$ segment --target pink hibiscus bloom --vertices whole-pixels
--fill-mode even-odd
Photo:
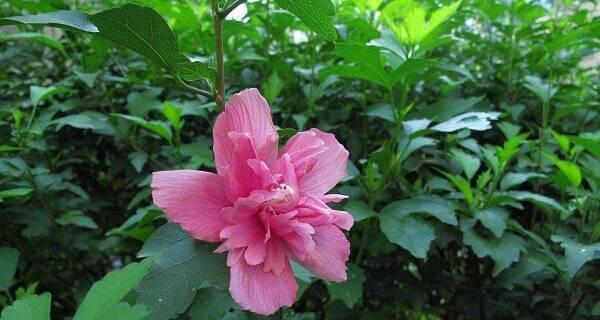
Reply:
[[[278,153],[278,135],[272,120],[268,104],[256,89],[247,89],[233,96],[223,113],[218,116],[213,129],[215,163],[218,174],[203,171],[181,170],[153,172],[153,202],[164,211],[169,219],[178,224],[196,239],[221,243],[216,252],[228,252],[227,264],[230,269],[230,292],[235,301],[245,309],[264,315],[272,314],[283,306],[290,306],[294,303],[298,287],[291,268],[291,258],[321,278],[331,281],[341,282],[346,280],[346,265],[350,251],[349,243],[340,229],[349,230],[353,224],[353,218],[348,212],[330,209],[326,203],[342,201],[347,196],[327,193],[346,175],[348,152],[333,136],[317,129],[296,133]]]

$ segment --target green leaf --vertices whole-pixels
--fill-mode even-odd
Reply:
[[[138,295],[138,302],[152,307],[153,311],[148,319],[167,319],[185,311],[192,302],[198,289],[209,287],[227,288],[229,280],[229,272],[226,266],[226,255],[214,253],[214,245],[195,240],[177,224],[167,223],[159,228],[146,242],[137,256],[142,257],[155,257],[155,261],[151,272],[142,282],[137,289]]]
[[[454,117],[448,120],[431,127],[432,130],[448,133],[466,129],[478,131],[484,131],[490,129],[492,120],[497,120],[500,114],[501,113],[495,112],[469,112]]]
[[[0,261],[3,261],[0,264],[0,291],[4,291],[9,289],[11,287],[16,270],[20,254],[18,250],[13,248],[7,247],[0,247]]]
[[[472,218],[461,223],[461,229],[463,232],[463,242],[472,248],[474,253],[481,258],[488,256],[494,260],[495,264],[493,275],[495,276],[515,262],[519,260],[520,251],[525,251],[524,241],[519,237],[506,231],[503,236],[499,238],[486,238],[479,235],[473,227],[475,224]]]
[[[565,254],[567,262],[567,267],[569,275],[573,277],[584,264],[589,261],[600,258],[600,242],[585,245],[564,237],[556,235],[551,236],[553,242],[559,243],[565,250]]]
[[[70,91],[68,88],[62,87],[53,87],[55,86],[46,87],[30,86],[30,98],[32,101],[33,105],[38,105],[42,101],[51,97],[57,94],[64,93]]]
[[[445,173],[443,173],[452,183],[452,184],[462,192],[464,196],[466,201],[471,205],[474,203],[474,197],[470,182],[461,176],[453,175]]]
[[[175,66],[175,72],[183,79],[187,81],[194,81],[202,79],[207,79],[211,84],[215,84],[216,74],[216,69],[210,61],[180,61]]]
[[[23,197],[28,195],[32,193],[34,189],[30,188],[14,188],[12,189],[4,190],[0,191],[0,202],[7,198],[19,197]]]
[[[426,258],[431,242],[435,239],[434,229],[430,224],[422,219],[416,218],[410,216],[402,217],[394,217],[393,215],[385,214],[380,214],[380,227],[382,231],[390,241],[399,245],[410,252],[414,256],[418,258]]]
[[[557,91],[557,89],[553,87],[549,84],[542,81],[539,77],[535,76],[525,76],[525,84],[524,86],[535,94],[541,99],[544,104],[548,103],[553,96],[554,96]]]
[[[82,211],[78,210],[70,210],[65,213],[60,217],[55,220],[58,224],[63,225],[74,225],[94,229],[98,228],[97,224],[89,217],[85,215]]]
[[[497,207],[488,208],[481,210],[475,211],[474,217],[478,220],[498,238],[502,237],[507,225],[506,223],[509,215],[504,209]]]
[[[523,200],[532,202],[536,204],[540,204],[548,206],[562,212],[563,213],[567,213],[567,210],[563,207],[555,200],[551,198],[538,194],[526,191],[508,191],[505,195],[521,201]]]
[[[59,51],[65,55],[65,50],[62,44],[57,40],[46,35],[40,33],[30,32],[22,32],[20,33],[4,34],[0,35],[0,41],[21,40],[29,40],[41,43],[46,45]]]
[[[160,14],[148,7],[135,4],[126,4],[118,8],[106,10],[91,16],[90,19],[98,28],[101,36],[116,43],[139,53],[153,61],[168,70],[174,70],[175,66],[180,60],[180,55],[174,34]]]
[[[504,176],[500,183],[500,190],[507,190],[513,187],[521,184],[533,178],[545,178],[546,176],[542,174],[531,172],[526,173],[509,173]]]
[[[116,305],[134,288],[135,288],[142,279],[149,271],[152,263],[152,259],[146,259],[138,263],[132,263],[120,270],[116,270],[109,273],[102,279],[92,285],[74,316],[73,320],[97,320],[106,319],[105,315],[115,308],[123,308]]]
[[[267,80],[263,85],[262,91],[265,98],[271,105],[275,100],[279,95],[285,86],[285,82],[281,79],[276,71],[273,71]]]
[[[577,188],[581,183],[582,179],[581,175],[581,171],[578,165],[569,161],[561,160],[552,155],[547,153],[543,153],[545,157],[552,161],[567,178],[571,183],[573,187]]]
[[[370,208],[368,206],[365,202],[356,200],[349,200],[344,206],[344,210],[352,214],[355,222],[361,221],[373,217],[377,214]]]
[[[176,72],[178,66],[182,76],[188,79],[197,78],[200,74],[200,65],[190,61],[179,52],[175,36],[162,16],[150,7],[143,6],[136,4],[126,4],[120,7],[106,10],[93,15],[76,11],[61,11],[39,15],[12,17],[0,19],[0,24],[12,24],[16,23],[39,24],[78,30],[78,31],[89,32],[137,52],[171,72]]]
[[[78,71],[74,71],[75,75],[83,82],[85,83],[88,88],[93,88],[97,78],[100,73],[100,71],[95,72],[91,73],[86,73]]]
[[[429,36],[434,33],[439,26],[446,21],[456,12],[462,1],[456,1],[448,6],[439,8],[430,15],[429,20],[426,21],[427,11],[415,1],[411,0],[396,0],[391,3],[382,11],[382,15],[390,28],[392,29],[398,38],[404,45],[412,47],[417,45],[425,40]]]
[[[347,62],[356,64],[354,65],[347,65],[335,66],[325,69],[320,72],[320,77],[324,79],[331,75],[336,75],[363,79],[374,82],[388,88],[390,87],[388,76],[389,75],[382,65],[379,52],[381,50],[377,47],[351,43],[338,43],[336,46],[336,53],[340,56]]]
[[[75,11],[57,11],[57,12],[38,14],[39,15],[19,16],[0,18],[0,24],[12,24],[16,23],[29,24],[37,24],[53,26],[93,33],[99,32],[98,28],[92,22],[88,14],[83,12]]]
[[[155,133],[166,140],[171,144],[173,136],[172,132],[169,126],[165,122],[159,121],[148,121],[142,118],[130,115],[120,114],[114,113],[110,115],[127,120],[139,125],[148,130]]]
[[[397,201],[387,205],[378,216],[381,220],[380,227],[383,232],[390,241],[399,245],[409,251],[414,256],[418,258],[425,258],[431,243],[435,238],[434,229],[428,222],[415,214],[424,213],[434,217],[444,223],[453,225],[457,224],[453,203],[440,197],[429,196],[423,197]]]
[[[577,145],[582,147],[586,150],[592,154],[598,159],[600,159],[600,142],[596,140],[588,138],[582,137],[578,137],[570,136],[569,139],[575,143]]]
[[[232,300],[230,293],[226,290],[211,288],[202,288],[197,291],[194,301],[191,305],[187,314],[192,320],[221,320],[225,314],[231,310],[239,309],[239,306]]]
[[[147,154],[142,152],[136,151],[137,152],[130,153],[128,157],[130,161],[136,172],[140,173],[142,170],[144,165],[147,161],[148,160],[148,156]]]
[[[453,159],[460,163],[468,179],[471,180],[472,178],[479,168],[482,162],[477,158],[466,153],[458,149],[452,149],[450,153]]]
[[[336,12],[335,6],[331,0],[275,0],[277,5],[295,15],[313,31],[327,40],[332,41],[336,40],[337,36],[334,23],[334,19]]]
[[[167,118],[173,127],[174,128],[175,128],[177,132],[183,127],[183,123],[181,118],[183,112],[183,108],[168,101],[165,101],[163,105],[162,110],[163,115]]]
[[[333,300],[341,300],[351,309],[358,302],[362,299],[363,287],[366,277],[363,270],[358,266],[352,263],[348,263],[348,277],[346,281],[339,283],[331,282],[327,283],[328,290]]]
[[[67,126],[80,129],[89,129],[98,134],[113,136],[117,135],[117,134],[113,126],[108,122],[108,117],[103,114],[96,112],[88,111],[77,114],[68,115],[64,117],[52,120],[52,123],[56,125],[56,131],[60,130],[62,127]]]
[[[115,305],[102,316],[102,319],[121,320],[144,320],[150,314],[151,310],[150,308],[144,305],[139,305],[130,306],[128,303],[122,302]]]
[[[40,295],[30,295],[16,301],[10,306],[3,309],[1,315],[3,320],[50,320],[51,300],[51,293],[44,293]]]
[[[566,154],[568,153],[570,148],[570,144],[569,137],[565,135],[562,135],[553,130],[551,130],[551,133],[552,135],[559,144],[564,153]]]

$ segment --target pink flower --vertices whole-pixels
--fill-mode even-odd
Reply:
[[[228,252],[227,264],[230,269],[230,292],[235,301],[245,309],[264,315],[272,314],[283,306],[290,306],[294,303],[298,287],[291,268],[291,258],[321,278],[337,282],[346,281],[346,265],[350,251],[349,243],[340,229],[349,230],[353,224],[353,217],[346,212],[330,209],[326,203],[342,201],[347,196],[336,194],[327,194],[346,174],[348,151],[336,140],[335,136],[315,129],[296,133],[278,153],[278,135],[272,121],[268,104],[256,89],[247,89],[235,95],[217,119],[213,130],[215,162],[218,174],[203,171],[181,170],[154,172],[152,182],[154,203],[164,211],[170,220],[179,224],[196,239],[221,243],[216,252]]]

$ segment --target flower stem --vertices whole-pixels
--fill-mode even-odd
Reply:
[[[212,13],[214,25],[215,38],[216,58],[216,65],[217,69],[216,76],[216,94],[215,98],[218,112],[224,111],[224,64],[223,33],[223,29],[222,18],[220,13],[218,9],[218,0],[212,0]]]

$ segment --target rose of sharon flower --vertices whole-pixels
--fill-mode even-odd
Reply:
[[[272,314],[283,306],[290,306],[294,303],[298,287],[289,260],[294,260],[321,278],[336,282],[346,281],[346,265],[350,251],[349,243],[340,229],[349,230],[353,224],[353,217],[346,212],[331,209],[326,203],[342,201],[347,196],[327,193],[346,175],[348,152],[336,139],[334,135],[313,129],[295,134],[278,152],[278,135],[272,121],[268,104],[256,89],[249,89],[236,94],[218,117],[213,128],[214,152],[217,174],[202,171],[180,170],[154,172],[152,182],[154,203],[164,211],[169,219],[178,224],[195,238],[204,241],[222,243],[215,252],[227,252],[227,264],[230,269],[230,294],[242,308],[264,315]]]

